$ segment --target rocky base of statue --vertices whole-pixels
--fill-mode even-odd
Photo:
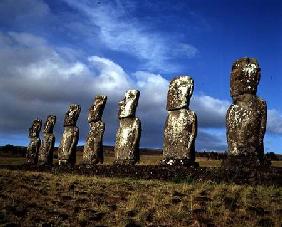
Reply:
[[[271,161],[266,158],[259,159],[255,154],[243,154],[239,155],[231,155],[227,156],[227,158],[223,160],[221,165],[219,169],[219,171],[221,174],[223,179],[228,182],[235,182],[239,179],[241,184],[244,181],[248,183],[257,182],[259,178],[260,179],[263,174],[264,176],[266,172],[271,172]]]
[[[160,163],[160,165],[165,166],[171,166],[176,167],[174,166],[181,167],[199,167],[199,163],[196,162],[191,160],[192,159],[181,159],[165,158],[167,159],[163,159]]]
[[[91,163],[86,161],[82,161],[79,165],[79,168],[91,169],[95,168],[96,165],[102,165],[103,163],[104,162],[97,161],[93,162],[93,160]]]
[[[231,155],[231,154],[226,157],[222,162],[221,168],[232,169],[248,169],[252,170],[257,169],[257,170],[265,168],[270,168],[271,164],[271,161],[264,157],[265,158],[259,158],[256,154],[250,153],[249,154]]]
[[[132,166],[137,164],[138,162],[137,160],[129,159],[118,159],[120,160],[115,160],[113,164],[114,165],[132,165]]]
[[[52,163],[48,163],[40,161],[39,161],[37,165],[40,167],[44,168],[47,167],[45,168],[53,167],[53,164]]]
[[[61,169],[73,169],[75,166],[75,161],[63,160],[59,160],[58,164],[58,168]]]

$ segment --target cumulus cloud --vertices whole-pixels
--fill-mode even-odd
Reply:
[[[198,117],[199,127],[208,128],[221,128],[225,127],[225,118],[226,112],[230,104],[228,101],[224,100],[217,99],[213,97],[205,95],[200,95],[202,96],[194,96],[191,101],[191,108],[197,113]]]

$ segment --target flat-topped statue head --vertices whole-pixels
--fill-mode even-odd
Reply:
[[[76,104],[72,104],[69,106],[69,110],[66,112],[64,120],[64,126],[75,126],[79,116],[81,109],[80,105]]]
[[[48,115],[47,119],[44,125],[44,133],[53,133],[54,126],[56,122],[56,116],[54,115]]]
[[[241,58],[237,60],[233,63],[232,68],[230,86],[230,94],[233,99],[236,99],[238,96],[247,94],[256,95],[257,91],[257,87],[259,83],[261,74],[260,73],[261,70],[259,66],[258,61],[254,58],[250,58],[244,57],[246,58]]]
[[[35,119],[32,124],[31,128],[29,128],[29,138],[35,138],[39,137],[39,135],[42,125],[42,121],[39,119]]]
[[[88,122],[96,122],[100,120],[101,120],[105,106],[107,100],[107,96],[96,96],[94,101],[93,105],[90,106],[88,116]]]
[[[138,100],[140,95],[140,91],[136,90],[128,90],[125,94],[125,96],[123,100],[119,102],[119,114],[118,112],[119,118],[134,117],[136,112],[136,109],[138,105]]]
[[[189,106],[191,96],[192,96],[194,88],[194,83],[193,79],[189,76],[184,76],[181,75],[174,78],[170,83],[168,92],[167,97],[167,107],[166,107],[168,111],[180,109]]]

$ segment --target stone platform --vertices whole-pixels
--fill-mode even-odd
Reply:
[[[235,169],[229,169],[225,167],[218,168],[204,167],[178,167],[172,166],[150,165],[106,165],[97,165],[90,168],[86,166],[76,166],[72,168],[56,166],[51,167],[49,166],[39,166],[17,165],[0,165],[0,169],[47,172],[56,174],[65,173],[92,176],[117,177],[139,179],[149,179],[164,180],[178,182],[185,182],[189,183],[196,182],[201,182],[205,181],[211,183],[227,183],[246,184],[259,185],[257,184],[266,185],[273,185],[282,186],[282,168],[270,167],[266,169],[249,170],[246,168],[243,170]]]

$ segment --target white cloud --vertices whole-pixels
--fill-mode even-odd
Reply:
[[[136,57],[142,61],[145,61],[144,69],[152,70],[167,71],[174,70],[176,66],[171,64],[168,60],[175,57],[179,57],[192,58],[197,54],[198,50],[190,44],[184,43],[180,43],[175,36],[174,42],[166,38],[164,34],[161,34],[156,31],[150,30],[148,25],[145,26],[139,21],[135,17],[129,16],[126,10],[122,4],[107,3],[99,4],[83,1],[69,0],[65,0],[70,6],[80,11],[81,13],[89,18],[88,24],[90,20],[90,26],[86,26],[88,30],[94,30],[94,35],[97,31],[96,27],[100,28],[98,34],[101,41],[110,49],[116,51],[124,52]],[[134,7],[131,4],[130,7]]]
[[[199,127],[214,128],[224,128],[225,126],[225,118],[226,112],[230,104],[229,102],[225,100],[221,100],[207,95],[202,95],[198,96],[193,96],[191,102],[191,109],[192,109],[196,112],[198,117]]]
[[[122,67],[112,61],[108,59],[96,56],[92,56],[88,58],[89,62],[98,70],[99,74],[95,79],[95,87],[101,92],[106,92],[106,93],[118,91],[128,89],[130,88],[130,84],[132,83],[129,77],[125,72]]]
[[[271,133],[278,134],[282,134],[282,114],[276,110],[274,109],[269,109],[267,113],[267,131]]]

